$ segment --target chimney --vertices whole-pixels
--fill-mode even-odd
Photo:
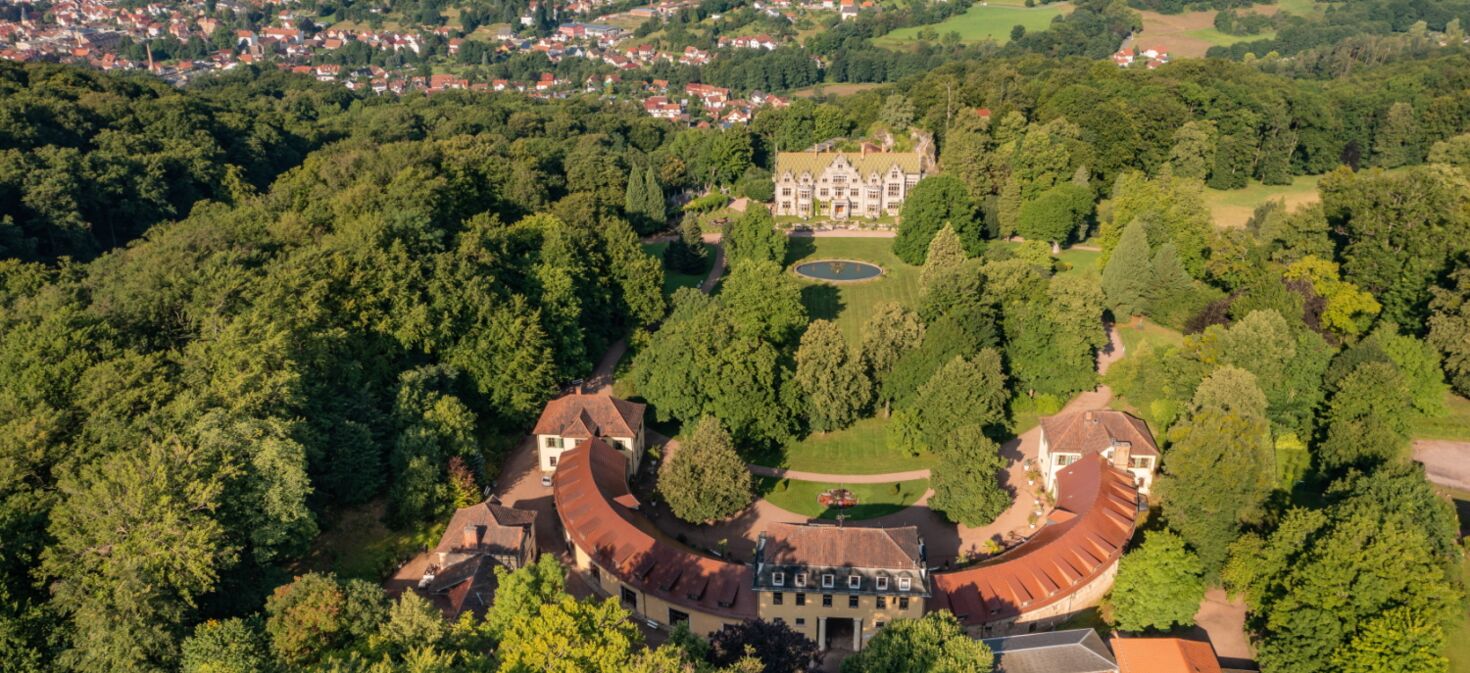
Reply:
[[[1094,411],[1089,410],[1084,413],[1084,420],[1090,423],[1095,422],[1096,420]]]
[[[1131,442],[1125,441],[1114,441],[1111,461],[1113,466],[1124,471],[1128,469],[1131,455]]]
[[[479,545],[479,540],[478,527],[470,525],[463,528],[463,547],[469,549],[476,549]]]

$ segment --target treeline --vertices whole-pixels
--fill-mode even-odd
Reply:
[[[1463,0],[1366,0],[1362,2],[1335,4],[1325,9],[1321,17],[1279,16],[1274,37],[1210,47],[1207,57],[1241,59],[1248,53],[1260,57],[1272,52],[1281,56],[1291,56],[1307,50],[1325,48],[1331,45],[1370,36],[1383,36],[1429,30],[1442,33],[1451,28],[1451,21],[1457,26],[1470,20],[1470,3]]]
[[[415,526],[442,519],[451,507],[479,501],[503,454],[561,383],[587,374],[610,342],[665,316],[659,261],[641,251],[635,226],[622,216],[628,174],[642,174],[645,194],[738,179],[750,166],[751,138],[705,130],[678,131],[633,109],[578,101],[539,103],[520,96],[464,94],[363,99],[295,77],[242,73],[183,94],[71,68],[8,66],[39,86],[24,93],[36,120],[29,154],[71,153],[73,169],[106,167],[130,180],[154,180],[147,155],[106,154],[116,141],[146,148],[196,125],[289,112],[294,135],[320,145],[271,182],[269,163],[224,164],[233,144],[198,162],[202,175],[234,188],[225,201],[200,188],[175,222],[156,224],[128,244],[84,263],[0,261],[0,471],[0,648],[16,670],[133,671],[176,670],[188,654],[180,645],[197,623],[250,614],[312,548],[320,525],[351,506],[382,502],[390,525]],[[98,192],[78,173],[71,183],[21,183],[17,202],[44,209]],[[109,119],[74,100],[91,100],[99,111],[137,110],[135,139],[88,125]],[[285,149],[245,129],[235,141],[244,150]],[[658,224],[651,197],[633,219],[643,231]],[[25,231],[47,236],[53,222],[27,219]],[[87,82],[108,95],[85,95],[63,84]],[[264,187],[257,192],[243,176],[260,166]],[[87,210],[74,210],[71,221],[83,232]],[[198,131],[193,148],[211,139]]]

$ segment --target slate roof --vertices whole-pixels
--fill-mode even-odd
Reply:
[[[1119,441],[1129,442],[1131,455],[1158,456],[1159,450],[1146,424],[1142,420],[1120,411],[1101,409],[1075,412],[1042,418],[1040,422],[1051,452],[1088,454],[1101,452]]]
[[[816,178],[840,157],[844,157],[865,178],[873,173],[884,175],[896,164],[905,174],[919,173],[921,169],[921,156],[918,152],[859,153],[837,152],[782,152],[777,154],[775,174],[779,176],[788,171],[794,175],[799,175],[803,172],[811,173]]]
[[[973,625],[1015,617],[1057,602],[1098,577],[1119,558],[1134,529],[1137,510],[1137,490],[1130,475],[1111,466],[1099,455],[1089,454],[1057,472],[1058,503],[1047,524],[1022,545],[989,562],[961,570],[933,575],[935,609],[948,609],[964,622]]]
[[[758,546],[757,588],[761,590],[801,590],[925,597],[929,595],[923,543],[915,526],[879,528],[781,523],[773,523],[762,533]],[[833,574],[834,586],[824,589],[821,585],[822,574]],[[796,587],[796,573],[808,574],[805,586]],[[782,585],[774,585],[772,575],[775,571],[784,573]],[[852,589],[848,579],[855,574],[860,577],[858,588]],[[875,580],[880,577],[887,578],[886,587],[880,591]],[[907,577],[908,589],[901,591],[897,581]]]
[[[618,399],[608,395],[573,393],[552,400],[546,405],[531,434],[542,435],[553,435],[581,439],[596,437],[636,437],[643,426],[643,419],[646,405]]]
[[[1221,673],[1222,669],[1209,642],[1190,641],[1177,638],[1123,638],[1113,637],[1112,645],[1121,673]]]
[[[732,618],[756,619],[757,613],[751,566],[701,556],[639,525],[640,517],[633,512],[639,505],[625,482],[626,457],[596,437],[562,454],[553,478],[553,495],[557,512],[572,542],[625,584],[680,607]]]
[[[456,619],[466,610],[482,615],[493,601],[498,582],[493,569],[501,565],[489,556],[475,555],[440,571],[426,586],[420,587],[416,590],[438,608],[450,620]]]
[[[1029,634],[986,639],[982,641],[996,654],[993,673],[1116,673],[1119,669],[1103,641],[1092,628],[1065,631]]]

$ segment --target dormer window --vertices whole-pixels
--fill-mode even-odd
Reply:
[[[898,580],[898,587],[900,591],[909,591],[911,587],[911,579],[906,577],[899,577]]]
[[[822,574],[822,588],[830,588],[834,587],[835,580],[835,576],[831,574]]]
[[[861,585],[861,577],[855,574],[849,576],[848,581],[848,587],[851,589],[859,589]]]
[[[805,587],[807,583],[807,574],[803,572],[795,574],[795,587]]]
[[[774,572],[772,575],[772,585],[779,587],[784,585],[784,572]]]
[[[876,588],[879,590],[884,590],[888,589],[888,576],[880,576],[876,578]]]

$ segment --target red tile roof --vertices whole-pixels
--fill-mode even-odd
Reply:
[[[1121,673],[1221,673],[1221,668],[1211,645],[1207,642],[1188,641],[1176,638],[1122,638],[1114,637],[1111,644]]]
[[[948,609],[968,624],[979,624],[1013,617],[1056,603],[1101,575],[1120,556],[1135,527],[1137,492],[1130,475],[1109,466],[1098,454],[1091,454],[1062,469],[1057,476],[1058,499],[1057,511],[1048,524],[1018,548],[990,562],[959,571],[934,574],[935,608]]]
[[[435,551],[442,552],[485,550],[495,553],[516,555],[528,537],[534,539],[534,526],[535,512],[506,507],[487,502],[458,509],[452,517]],[[466,547],[466,529],[474,530],[474,538],[480,547],[476,548]],[[535,559],[519,559],[523,563],[529,563]]]
[[[1132,455],[1159,455],[1158,448],[1147,426],[1142,420],[1120,411],[1101,409],[1075,412],[1042,418],[1040,422],[1051,452],[1079,453],[1083,455],[1100,452],[1111,447],[1115,441],[1125,441],[1131,444],[1130,451]]]
[[[574,393],[549,401],[531,434],[542,435],[553,435],[583,439],[595,437],[636,437],[643,424],[643,418],[646,405],[627,401],[604,395]]]
[[[701,556],[643,527],[648,525],[633,511],[639,505],[625,482],[625,457],[600,439],[593,439],[561,454],[554,477],[553,496],[562,524],[575,546],[588,554],[601,567],[616,575],[622,582],[675,605],[707,613],[739,619],[755,619],[757,614],[751,566]]]

